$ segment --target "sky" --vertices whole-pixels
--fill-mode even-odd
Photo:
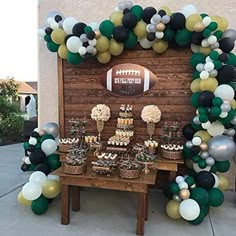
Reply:
[[[38,81],[38,45],[37,24],[37,20],[38,0],[7,0],[3,1],[1,0],[0,3],[0,78],[3,78],[7,76],[13,77],[17,80],[26,81]]]

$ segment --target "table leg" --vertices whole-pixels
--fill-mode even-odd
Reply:
[[[145,221],[149,220],[148,219],[148,215],[149,203],[149,196],[148,192],[144,195],[146,195],[145,204]]]
[[[62,184],[61,189],[61,224],[65,225],[69,224],[70,220],[70,196],[69,185],[66,185]]]
[[[80,187],[78,186],[73,186],[72,189],[72,211],[79,211],[80,209]]]
[[[170,171],[169,174],[169,181],[171,181],[175,179],[177,174],[177,172],[175,171]]]
[[[144,231],[145,215],[146,198],[146,193],[140,192],[142,193],[138,193],[138,207],[137,220],[136,235],[144,235]]]

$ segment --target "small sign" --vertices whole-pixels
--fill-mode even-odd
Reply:
[[[157,78],[151,71],[146,68],[136,64],[127,63],[129,64],[120,64],[113,67],[105,74],[102,76],[100,80],[102,85],[113,94],[115,95],[122,96],[126,97],[139,96],[151,89],[155,84],[157,80]]]

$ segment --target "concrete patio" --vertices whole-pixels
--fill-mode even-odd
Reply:
[[[59,197],[52,202],[48,210],[44,215],[38,216],[31,211],[30,207],[19,205],[16,198],[25,182],[28,182],[29,173],[20,171],[21,159],[24,155],[22,144],[5,146],[0,148],[0,235],[9,236],[21,235],[30,236],[30,235],[37,236],[55,235],[60,236],[71,235],[122,236],[129,236],[135,235],[136,219],[136,207],[137,201],[135,193],[130,193],[106,190],[85,189],[81,194],[81,209],[79,213],[72,212],[70,225],[65,226],[60,224],[60,199]],[[194,226],[182,220],[175,221],[171,220],[166,216],[164,207],[167,201],[161,191],[153,190],[150,194],[149,219],[145,224],[145,236],[161,235],[170,236],[176,235],[187,236],[199,236],[216,236],[235,235],[236,227],[236,195],[234,191],[229,191],[225,192],[225,202],[220,208],[211,208],[210,213],[201,225]],[[230,167],[235,169],[235,164]]]

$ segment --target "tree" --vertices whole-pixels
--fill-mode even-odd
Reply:
[[[1,83],[0,84],[0,96],[2,96],[6,98],[8,100],[13,100],[17,98],[18,88],[19,90],[19,84],[16,83],[14,79],[15,78],[10,78],[10,79],[5,81]]]

